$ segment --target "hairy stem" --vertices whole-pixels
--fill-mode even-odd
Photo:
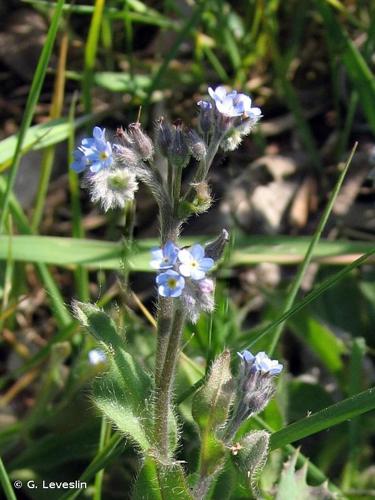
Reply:
[[[155,414],[155,440],[159,453],[164,459],[168,459],[168,436],[169,412],[172,396],[172,391],[175,373],[179,352],[182,334],[185,321],[185,314],[181,307],[175,304],[174,308],[173,321],[168,344],[165,354],[164,364],[162,372],[158,379],[158,383],[156,387]]]
[[[169,337],[173,316],[173,299],[159,296],[157,325],[157,340],[155,364],[155,385],[158,387],[164,364],[166,351],[167,350]]]

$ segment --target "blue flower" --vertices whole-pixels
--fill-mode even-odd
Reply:
[[[158,290],[159,294],[163,297],[171,297],[175,298],[180,296],[185,286],[185,280],[177,271],[169,270],[159,275],[156,278],[156,282],[158,286]]]
[[[151,251],[152,257],[153,257],[149,265],[154,269],[165,270],[172,268],[176,262],[179,249],[172,241],[168,241],[163,248],[155,249]]]
[[[87,156],[87,154],[86,150],[82,147],[78,147],[73,153],[74,159],[73,163],[71,164],[71,168],[78,173],[80,173],[84,171],[90,164],[90,162]]]
[[[93,137],[83,139],[79,148],[74,152],[74,161],[71,167],[78,172],[82,172],[86,167],[90,167],[91,172],[95,173],[104,168],[108,168],[114,163],[111,144],[105,139],[105,129],[101,129],[100,127],[94,127],[93,132]]]
[[[243,363],[243,367],[245,372],[249,370],[250,373],[259,372],[273,376],[277,375],[283,370],[283,365],[276,360],[271,360],[265,352],[259,352],[254,356],[250,351],[246,350],[241,353],[238,353]]]
[[[257,370],[264,373],[268,373],[271,375],[277,375],[283,370],[283,365],[276,360],[271,360],[265,352],[258,352],[255,357],[255,361],[254,365]]]
[[[259,108],[251,107],[252,102],[250,97],[245,94],[239,93],[236,91],[227,92],[224,86],[219,86],[214,90],[210,87],[207,89],[210,96],[214,101],[217,109],[220,113],[228,117],[236,117],[241,116],[250,117],[258,120],[262,112]]]
[[[182,275],[186,277],[189,277],[194,280],[200,280],[204,278],[206,272],[210,270],[213,266],[214,262],[212,258],[205,257],[205,251],[202,245],[197,244],[192,246],[189,250],[185,249],[179,251],[178,258],[181,263],[179,270]]]

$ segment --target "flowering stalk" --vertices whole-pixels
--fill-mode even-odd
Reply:
[[[107,139],[105,130],[98,127],[94,128],[92,137],[83,139],[75,154],[72,168],[78,172],[86,172],[84,183],[89,188],[92,200],[100,203],[105,211],[116,208],[124,210],[126,221],[126,237],[131,243],[134,223],[135,197],[139,182],[144,182],[158,203],[161,246],[152,251],[151,267],[157,271],[156,282],[158,293],[157,316],[157,339],[153,387],[148,376],[140,367],[133,365],[130,353],[118,358],[122,362],[117,366],[113,355],[113,346],[123,347],[112,322],[93,306],[82,304],[76,308],[82,321],[105,343],[109,344],[108,357],[109,371],[115,363],[115,374],[129,364],[124,376],[129,404],[125,420],[121,420],[119,428],[128,428],[128,418],[132,418],[129,433],[146,455],[152,450],[157,458],[158,473],[162,474],[165,466],[174,465],[170,443],[174,421],[172,402],[175,375],[185,323],[189,321],[195,323],[202,313],[213,313],[215,282],[209,274],[221,257],[228,239],[228,233],[224,229],[216,240],[204,246],[198,244],[185,248],[179,248],[179,236],[182,225],[191,215],[205,212],[210,207],[211,199],[207,176],[218,150],[231,151],[239,145],[243,137],[249,134],[261,115],[260,109],[251,106],[251,99],[244,94],[218,87],[209,89],[210,100],[199,102],[199,131],[185,128],[181,121],[170,124],[162,118],[156,122],[157,147],[167,161],[167,179],[153,162],[155,146],[149,136],[144,133],[139,122],[130,124],[127,130],[118,129],[113,143]],[[274,392],[273,379],[283,367],[260,352],[255,357],[247,351],[241,354],[241,369],[236,381],[230,373],[230,354],[227,350],[214,364],[208,383],[197,396],[192,414],[199,427],[202,444],[199,472],[194,491],[197,498],[203,498],[225,462],[225,455],[240,424],[267,404]],[[116,422],[122,415],[121,409],[112,414],[113,408],[117,408],[118,398],[107,405],[108,390],[104,384],[99,400],[99,407]],[[185,189],[182,185],[183,170],[190,162],[196,164],[192,180]],[[153,407],[152,432],[143,428],[144,412],[149,412],[148,400],[151,396]],[[267,441],[267,436],[248,437],[247,443]],[[96,352],[90,356],[101,361]],[[101,330],[106,323],[106,332]]]

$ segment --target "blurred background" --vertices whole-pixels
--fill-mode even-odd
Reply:
[[[139,120],[152,136],[155,119],[162,116],[196,126],[198,113],[196,102],[207,94],[207,87],[223,84],[249,94],[264,115],[258,126],[234,153],[219,153],[210,174],[214,203],[209,212],[190,221],[182,235],[201,241],[213,239],[223,227],[231,231],[231,248],[218,273],[217,311],[186,330],[177,394],[184,440],[180,455],[193,467],[197,458],[198,437],[191,418],[186,390],[201,376],[207,363],[227,346],[236,352],[248,345],[257,331],[280,314],[289,286],[321,216],[337,177],[356,140],[359,145],[316,254],[302,285],[302,295],[374,246],[375,234],[375,75],[375,6],[368,1],[310,0],[184,1],[98,0],[65,4],[42,89],[25,140],[6,229],[15,238],[12,252],[0,235],[0,451],[12,479],[75,480],[86,473],[89,485],[80,498],[92,497],[96,469],[89,467],[98,450],[101,421],[90,400],[90,380],[102,369],[89,363],[88,353],[94,346],[70,314],[71,298],[94,301],[105,307],[126,328],[129,346],[146,369],[152,367],[154,335],[149,315],[155,312],[154,276],[147,271],[147,250],[159,237],[155,203],[143,186],[137,194],[134,235],[139,244],[139,256],[126,288],[120,267],[121,245],[114,244],[123,238],[124,215],[118,210],[105,214],[91,203],[77,176],[68,169],[74,147],[97,123],[113,135],[117,127]],[[276,398],[262,417],[274,430],[374,385],[375,287],[373,261],[369,260],[289,320],[276,354],[288,368],[281,379]],[[37,64],[54,14],[49,1],[7,1],[0,4],[0,192],[2,196]],[[375,420],[370,413],[302,441],[302,452],[342,489],[348,498],[375,498],[374,440]],[[130,498],[130,485],[140,464],[129,442],[114,446],[104,472],[103,499]],[[215,498],[250,498],[247,488],[231,469],[226,474]],[[280,449],[272,454],[261,482],[271,496],[286,455]],[[19,498],[61,498],[52,492],[21,489]],[[267,349],[270,340],[262,339],[253,350]],[[81,255],[92,260],[81,266],[75,257]],[[37,234],[61,239],[40,239]],[[194,163],[184,171],[188,178]]]

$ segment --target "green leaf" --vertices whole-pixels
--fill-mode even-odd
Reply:
[[[135,500],[181,500],[194,500],[187,485],[184,472],[180,464],[176,463],[170,464],[163,464],[153,457],[147,456],[143,464],[139,475],[136,482],[132,497]]]
[[[119,269],[123,257],[129,270],[149,272],[154,271],[149,267],[150,255],[150,250],[158,244],[158,239],[148,239],[138,240],[136,245],[124,256],[124,245],[114,242],[88,239],[27,235],[13,235],[10,242],[10,236],[2,235],[0,239],[0,260],[7,260],[9,244],[11,245],[12,257],[14,261],[34,262],[58,265],[75,268],[78,264],[90,269]],[[248,237],[237,240],[228,266],[248,265],[261,262],[272,262],[287,265],[291,265],[301,261],[307,249],[310,239],[306,238],[278,237]],[[313,261],[335,264],[348,264],[360,255],[373,249],[373,244],[366,242],[342,241],[320,241],[315,250]],[[200,236],[195,238],[185,238],[180,241],[182,246],[202,241],[208,237]],[[369,262],[374,262],[374,258],[369,258]]]
[[[323,485],[314,487],[308,485],[306,481],[307,467],[307,463],[305,463],[303,467],[296,472],[295,468],[299,452],[297,449],[284,466],[276,497],[276,500],[311,500],[315,499],[324,500],[335,498],[335,496],[328,490],[327,483],[323,483]]]
[[[240,441],[237,454],[235,449],[233,453],[232,451],[233,460],[236,464],[244,473],[249,483],[249,486],[256,498],[262,497],[257,486],[258,479],[266,463],[269,449],[269,433],[263,430],[260,430],[249,433]]]
[[[127,435],[145,451],[150,447],[148,432],[152,428],[150,418],[152,385],[150,377],[135,359],[127,352],[124,338],[118,334],[116,327],[112,319],[105,313],[94,305],[75,302],[73,308],[77,318],[89,331],[94,337],[104,345],[108,359],[109,369],[101,378],[97,378],[93,385],[93,397],[96,405],[104,414],[110,420],[116,425],[118,429]]]
[[[28,128],[23,141],[22,154],[30,150],[36,151],[61,142],[67,139],[71,130],[72,125],[68,118],[58,118],[60,119],[51,120]],[[0,142],[0,172],[6,169],[14,155],[18,139],[18,135],[14,134]],[[90,114],[73,121],[74,129],[86,124],[93,118]]]
[[[311,315],[312,312],[302,311],[297,314],[289,321],[289,325],[293,332],[295,332],[299,338],[309,346],[321,360],[329,371],[334,374],[339,373],[343,368],[342,356],[348,352],[343,341],[339,338],[325,325]]]
[[[299,440],[345,421],[372,410],[375,408],[375,388],[371,388],[356,395],[326,408],[294,423],[287,426],[279,431],[272,434],[270,442],[271,449],[277,449],[295,441]]]

